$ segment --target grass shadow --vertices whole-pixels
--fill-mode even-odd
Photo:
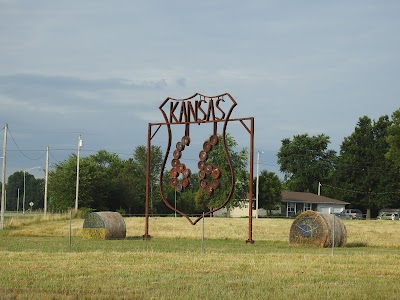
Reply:
[[[368,245],[369,244],[360,242],[356,242],[354,243],[347,243],[346,246],[348,248],[355,248],[368,247]]]
[[[127,240],[143,240],[143,236],[128,236],[124,239]]]

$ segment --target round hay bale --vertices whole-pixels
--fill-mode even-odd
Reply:
[[[334,246],[339,247],[344,246],[347,240],[347,233],[346,228],[341,219],[332,214],[327,214],[309,210],[302,213],[294,220],[290,230],[289,242],[294,245],[309,244],[319,247],[332,247],[333,239],[332,233],[334,227]]]
[[[83,237],[86,239],[124,239],[126,236],[126,225],[122,215],[116,212],[105,211],[103,212],[93,212],[88,215],[85,219],[83,225]]]

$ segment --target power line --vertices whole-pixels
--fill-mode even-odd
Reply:
[[[16,150],[10,149],[12,150],[8,150],[8,152],[21,152],[19,151],[28,152],[46,152],[46,150],[42,150],[28,149],[20,149]]]
[[[20,148],[16,142],[9,128],[8,127],[8,131],[15,145],[21,154],[26,158],[30,160],[37,160],[41,159],[45,156],[45,152],[41,157],[37,158],[32,158],[26,155]]]
[[[56,162],[56,163],[60,163],[60,161],[55,158],[51,151],[49,151],[49,152],[51,156]]]
[[[134,154],[130,153],[122,152],[118,152],[110,150],[104,149],[97,150],[93,149],[82,149],[82,152],[98,152],[102,150],[105,150],[112,153],[120,155],[128,156],[132,156]],[[8,152],[44,152],[45,154],[46,150],[28,149],[20,149],[16,150],[8,150]],[[77,150],[76,149],[70,148],[52,148],[52,151],[69,151],[73,152]],[[41,157],[42,158],[44,155]]]

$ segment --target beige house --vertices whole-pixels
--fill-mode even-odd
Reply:
[[[286,217],[291,217],[297,214],[307,210],[311,210],[320,212],[325,213],[338,213],[344,210],[346,205],[350,204],[350,203],[335,199],[317,195],[312,193],[302,192],[282,192],[282,201],[285,205],[286,209]]]
[[[249,204],[248,200],[242,200],[241,203],[240,207],[238,207],[230,208],[229,210],[225,207],[213,213],[214,216],[219,217],[248,217],[249,215]],[[262,217],[267,216],[267,213],[265,209],[261,208],[259,208],[258,212],[258,216]],[[253,217],[255,217],[257,212],[255,208],[253,207],[252,213]],[[255,206],[255,199],[253,199],[253,203]]]
[[[292,217],[297,214],[307,210],[312,210],[325,213],[338,213],[344,210],[346,205],[350,204],[350,203],[339,200],[317,195],[312,193],[304,192],[282,192],[282,209],[285,208],[285,213],[283,214],[287,217]],[[240,207],[230,208],[229,210],[225,207],[213,213],[213,215],[217,217],[249,217],[249,205],[248,200],[243,200]],[[263,217],[267,216],[267,211],[262,208],[258,208],[258,216]],[[282,215],[281,208],[277,206],[276,210],[271,211],[271,215]],[[252,212],[253,218],[257,212],[255,208],[256,201],[253,198],[253,204],[254,206]]]

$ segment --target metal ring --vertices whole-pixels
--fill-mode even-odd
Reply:
[[[186,165],[182,163],[180,164],[179,164],[177,168],[180,173],[181,173],[186,169]]]
[[[178,182],[175,188],[175,189],[177,192],[181,192],[183,189],[182,183],[180,182]]]
[[[200,181],[200,185],[202,189],[203,187],[203,189],[207,187],[208,185],[208,180],[206,179],[204,179]]]
[[[211,145],[214,146],[218,144],[219,140],[219,139],[218,135],[212,135],[209,140]]]
[[[207,141],[203,143],[203,149],[206,153],[207,152],[211,151],[212,147],[211,143],[208,141]]]
[[[205,166],[206,163],[203,161],[199,161],[198,163],[198,167],[200,170],[204,170]]]
[[[207,164],[205,167],[205,173],[207,174],[211,174],[214,168],[215,167],[211,164]]]
[[[171,162],[172,167],[176,167],[175,168],[179,166],[180,164],[180,163],[179,159],[173,159]]]
[[[182,141],[181,139],[182,144],[187,145],[185,146],[189,146],[191,140],[189,136],[186,136],[182,137]]]
[[[171,179],[170,180],[170,186],[173,188],[175,188],[177,185],[179,181],[177,180],[179,179],[173,178]]]
[[[214,168],[211,173],[212,178],[214,179],[218,179],[221,175],[221,169],[217,168]]]
[[[198,173],[198,177],[201,179],[204,179],[206,176],[206,172],[205,174],[204,170],[200,170]]]
[[[182,152],[178,150],[174,150],[173,155],[174,159],[180,159],[182,155]]]
[[[184,169],[182,172],[184,178],[186,178],[190,177],[191,173],[191,170],[189,169]]]
[[[203,161],[207,160],[208,156],[207,152],[203,151],[202,150],[199,154],[199,157],[201,161]]]
[[[212,186],[206,186],[204,189],[204,190],[206,193],[206,194],[210,195],[213,191],[213,190]]]
[[[171,179],[172,178],[177,178],[179,176],[179,172],[178,172],[177,168],[172,168],[170,172]]]
[[[177,142],[176,147],[177,150],[179,151],[183,151],[185,147],[185,145],[183,143],[179,142]]]
[[[189,186],[190,184],[190,179],[189,178],[185,178],[182,180],[182,184],[183,188],[185,188]]]
[[[212,184],[211,184],[213,189],[217,189],[220,185],[220,181],[218,179],[214,179],[212,182]]]

